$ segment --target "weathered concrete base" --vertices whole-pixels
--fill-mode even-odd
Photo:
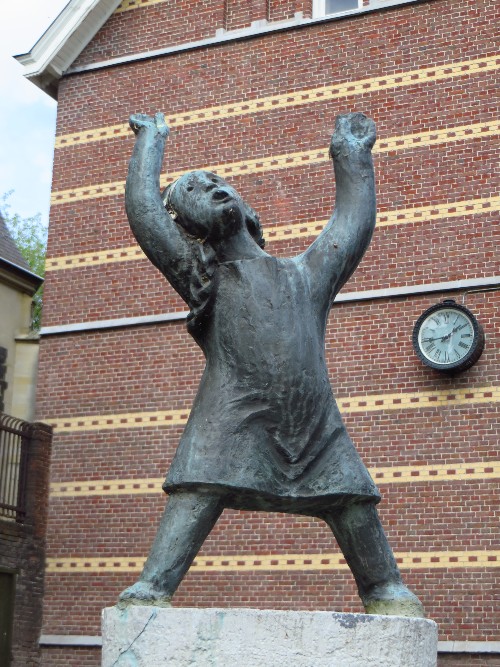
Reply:
[[[146,606],[132,606],[124,610],[114,607],[103,610],[103,667],[286,667],[291,664],[295,667],[435,667],[437,659],[437,627],[434,622],[424,619],[326,612],[271,611],[248,609],[215,609],[165,608]]]

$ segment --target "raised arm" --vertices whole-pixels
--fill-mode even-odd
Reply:
[[[305,252],[296,259],[309,275],[313,297],[326,306],[331,305],[336,294],[352,274],[363,256],[370,242],[375,225],[376,209],[374,174],[371,150],[376,138],[375,125],[373,121],[360,113],[351,113],[337,117],[330,148],[330,155],[333,160],[336,188],[335,208],[332,216],[323,231]]]
[[[161,271],[184,300],[189,303],[189,281],[192,268],[192,252],[190,243],[165,209],[160,192],[159,178],[165,145],[169,130],[165,123],[163,114],[157,114],[154,118],[141,114],[130,116],[130,125],[137,137],[132,157],[129,164],[125,195],[126,210],[131,228],[139,244],[152,263]]]

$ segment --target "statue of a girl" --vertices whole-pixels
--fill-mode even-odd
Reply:
[[[332,530],[354,576],[367,613],[423,616],[422,605],[404,585],[375,508],[380,496],[345,429],[329,383],[324,348],[326,321],[335,296],[356,268],[370,242],[375,222],[376,206],[371,149],[376,139],[374,122],[359,113],[338,116],[330,150],[334,166],[337,192],[335,210],[324,230],[302,255],[280,259],[266,253],[258,216],[229,184],[212,172],[196,171],[183,175],[160,195],[159,176],[168,129],[162,116],[133,115],[129,122],[137,137],[126,186],[126,208],[132,230],[145,253],[190,307],[187,328],[206,356],[206,366],[190,416],[163,487],[169,497],[159,530],[139,581],[120,595],[120,604],[167,605],[224,507],[294,513],[323,518]]]

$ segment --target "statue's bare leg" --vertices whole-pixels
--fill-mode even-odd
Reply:
[[[331,528],[355,579],[361,599],[367,613],[374,614],[425,617],[423,607],[418,599],[404,584],[391,548],[384,533],[375,504],[371,502],[357,503],[325,513],[321,515]]]
[[[170,495],[154,542],[138,582],[121,593],[118,604],[122,607],[130,604],[143,605],[170,606],[170,601],[206,538],[218,519],[223,509],[222,496],[215,494],[178,492]]]

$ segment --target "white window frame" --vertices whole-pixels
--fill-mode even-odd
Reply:
[[[330,14],[326,14],[325,9],[325,0],[313,0],[313,18],[320,18],[326,16],[337,16],[349,13],[350,12],[355,11],[355,9],[361,9],[363,6],[363,0],[357,0],[357,7],[350,10],[343,11]]]

